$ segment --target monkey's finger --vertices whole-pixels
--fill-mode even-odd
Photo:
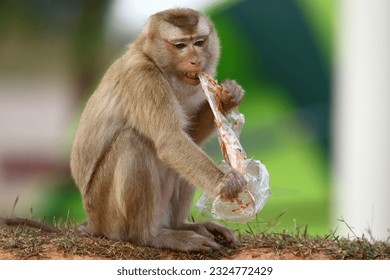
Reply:
[[[232,248],[234,248],[235,249],[239,247],[240,243],[240,242],[236,236],[234,241],[233,239],[232,241],[227,243],[226,246]]]
[[[243,96],[242,92],[241,94],[234,95],[230,101],[231,106],[233,107],[239,105],[239,104],[241,101],[243,97]]]
[[[229,231],[225,231],[222,233],[227,242],[226,246],[233,248],[237,248],[240,243],[239,239],[234,235],[233,231],[229,229]]]
[[[227,107],[231,107],[236,106],[240,103],[242,99],[244,94],[244,90],[242,88],[238,83],[233,80],[226,80],[221,84],[222,88],[222,92],[221,97],[222,101]]]
[[[212,240],[207,238],[207,239],[203,245],[206,247],[207,247],[213,250],[221,250],[222,248],[222,246],[216,242]]]
[[[235,188],[235,191],[240,192],[242,191],[244,187],[247,183],[246,179],[245,179],[244,175],[237,171],[238,170],[233,169],[232,172],[233,175],[235,180],[233,180],[233,184]]]
[[[224,105],[228,105],[231,101],[232,100],[232,96],[229,90],[224,88],[223,89],[221,95],[220,94],[221,101]]]
[[[219,250],[223,247],[212,239],[205,236],[201,235],[198,233],[193,232],[192,238],[188,240],[191,244],[192,243],[193,250],[192,248],[191,251],[206,250],[210,251],[211,250]]]
[[[218,246],[213,245],[215,244],[203,243],[187,243],[186,248],[184,251],[191,252],[211,251],[216,250],[221,250],[222,248],[223,247],[218,244],[217,244]]]
[[[238,242],[238,239],[234,234],[233,230],[227,227],[222,226],[218,224],[212,223],[207,223],[206,226],[209,231],[215,233],[213,234],[217,234],[217,233],[223,237],[228,243],[237,242]]]
[[[240,173],[236,170],[233,169],[231,172],[226,175],[226,187],[221,190],[220,193],[222,199],[231,199],[236,198],[241,191],[243,191],[244,187],[247,183],[245,177]]]
[[[215,239],[215,237],[212,233],[211,234],[209,230],[208,232],[208,229],[204,227],[199,228],[196,232],[199,233],[199,234],[204,236],[213,240]]]

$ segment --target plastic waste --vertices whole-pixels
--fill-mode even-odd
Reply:
[[[248,183],[242,192],[233,200],[225,200],[218,196],[214,198],[210,197],[205,193],[202,193],[196,204],[198,211],[205,216],[228,221],[232,221],[245,223],[253,219],[256,215],[265,205],[270,195],[269,180],[269,174],[265,166],[260,161],[248,158],[239,140],[241,130],[245,121],[243,114],[239,112],[237,107],[226,113],[221,108],[220,95],[222,91],[222,87],[206,73],[201,73],[199,76],[202,88],[213,112],[218,134],[218,139],[224,159],[221,163],[220,167],[224,172],[228,172],[233,168],[243,174]]]

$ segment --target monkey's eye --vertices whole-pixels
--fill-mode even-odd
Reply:
[[[205,40],[204,39],[200,39],[196,41],[194,45],[200,47],[204,45]]]
[[[176,42],[178,43],[174,43],[175,47],[178,49],[182,49],[186,47],[187,45],[185,43],[181,42]]]

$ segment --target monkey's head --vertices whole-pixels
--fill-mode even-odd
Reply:
[[[157,65],[166,76],[173,76],[187,84],[194,86],[199,84],[198,74],[203,71],[214,75],[220,52],[219,47],[219,41],[214,26],[208,18],[195,10],[179,8],[166,10],[155,14],[150,17],[141,34],[143,50]]]

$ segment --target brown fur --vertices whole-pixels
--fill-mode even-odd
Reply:
[[[160,18],[165,21],[186,31],[186,32],[190,32],[193,33],[198,24],[199,20],[200,15],[201,16],[199,12],[189,9],[180,9],[175,13],[171,13],[161,12],[156,14],[155,16],[156,18]]]
[[[152,16],[137,40],[130,46],[127,52],[110,67],[84,109],[73,144],[71,159],[72,174],[80,190],[87,215],[87,231],[94,235],[103,235],[113,239],[128,240],[138,244],[185,251],[217,249],[221,247],[213,240],[215,235],[222,235],[232,247],[239,243],[230,229],[211,222],[196,224],[188,223],[187,218],[196,186],[214,197],[221,194],[230,198],[235,197],[245,184],[243,177],[234,171],[225,175],[198,146],[213,132],[213,116],[205,100],[198,81],[184,74],[204,71],[214,75],[219,55],[219,42],[211,22],[198,12],[187,9],[173,9],[158,13]],[[242,99],[243,91],[234,81],[224,87],[225,103],[227,109],[237,105]],[[180,50],[161,36],[173,36],[180,30],[185,37],[190,32],[190,37],[185,39],[186,47]],[[200,36],[206,37],[203,47],[195,46],[195,40]]]

